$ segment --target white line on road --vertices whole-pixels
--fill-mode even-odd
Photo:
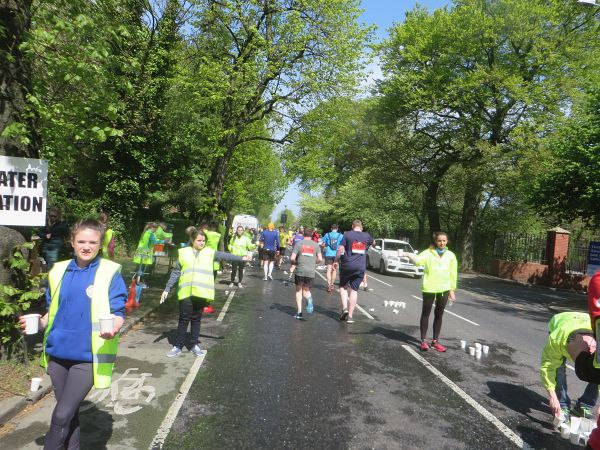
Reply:
[[[519,448],[524,449],[530,449],[529,445],[519,436],[515,433],[492,414],[472,398],[463,390],[432,365],[412,348],[405,344],[401,346],[420,362],[431,372],[449,387],[464,400],[476,410],[486,419],[490,422],[511,441]]]
[[[381,283],[389,287],[393,287],[392,285],[387,283],[387,282],[380,280],[372,276],[367,274],[367,277],[372,278],[372,279]]]
[[[359,305],[357,303],[356,308],[358,309],[368,318],[372,320],[375,318],[371,315]],[[317,273],[326,283],[327,281],[327,280],[325,276],[318,272],[314,272]]]
[[[572,366],[568,364],[566,364],[566,367],[574,371],[575,371],[575,368]]]
[[[480,326],[480,325],[468,319],[450,311],[446,308],[445,311],[445,313],[447,313],[463,320],[475,326]],[[412,297],[422,302],[423,301],[422,298],[418,297],[419,296],[412,295]]]
[[[161,449],[169,433],[172,426],[183,403],[200,368],[206,356],[206,350],[205,353],[199,356],[197,356],[184,381],[181,386],[177,395],[174,401],[171,405],[152,442],[149,447],[149,450]]]
[[[231,290],[229,295],[217,319],[217,321],[223,321],[223,319],[228,310],[230,304],[234,295],[235,295],[235,291]]]

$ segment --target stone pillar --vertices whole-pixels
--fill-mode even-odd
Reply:
[[[548,273],[547,282],[548,286],[555,287],[559,286],[564,281],[564,277],[566,270],[566,260],[568,253],[570,232],[559,227],[555,227],[547,232],[546,256],[548,267]]]

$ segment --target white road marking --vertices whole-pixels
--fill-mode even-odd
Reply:
[[[217,319],[215,320],[219,321],[223,321],[223,319],[228,310],[230,304],[234,295],[235,295],[235,290],[231,290],[233,291],[230,291],[229,295]]]
[[[449,311],[447,307],[444,312],[454,316],[463,320],[475,326],[477,326],[479,327],[480,325],[468,319],[450,311]],[[412,295],[412,297],[422,302],[423,301],[422,298],[418,297],[419,296]]]
[[[149,447],[149,450],[161,449],[165,441],[183,403],[200,368],[206,356],[206,350],[203,355],[197,356],[184,381],[181,386],[177,395],[174,401],[171,405],[152,442]]]
[[[368,318],[372,320],[375,318],[371,315],[364,309],[358,304],[357,303],[356,308],[360,311]],[[317,273],[326,283],[327,281],[327,280],[325,276],[318,272],[314,272]]]
[[[566,364],[566,367],[574,371],[575,371],[575,368],[572,366],[568,364]]]
[[[462,389],[443,374],[420,355],[414,349],[404,343],[402,347],[420,362],[431,372],[477,411],[486,419],[490,422],[504,435],[519,448],[524,449],[530,449],[531,447],[519,436],[515,433],[492,414],[472,398]]]
[[[387,282],[380,280],[368,274],[367,273],[367,277],[372,278],[372,279],[381,283],[389,287],[393,287],[392,285],[387,283]]]

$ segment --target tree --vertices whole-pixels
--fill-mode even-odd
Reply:
[[[464,188],[459,238],[462,269],[472,269],[474,232],[491,174],[504,168],[498,161],[514,161],[519,157],[514,144],[514,134],[539,133],[544,124],[563,114],[578,93],[571,82],[575,79],[589,83],[591,76],[582,77],[582,67],[588,75],[596,70],[597,58],[591,62],[589,54],[599,54],[593,13],[581,11],[574,2],[553,1],[487,0],[460,0],[451,8],[438,9],[432,14],[419,7],[408,14],[405,21],[392,29],[390,39],[381,46],[385,79],[380,85],[381,107],[388,117],[388,123],[395,124],[399,121],[412,123],[412,132],[423,138],[424,146],[413,149],[432,162],[427,166],[437,179],[444,178],[451,166],[459,165],[463,168],[465,177],[462,181]],[[437,204],[435,188],[428,203]]]
[[[309,0],[301,2],[286,0],[230,0],[226,1],[198,0],[197,15],[200,25],[194,40],[197,89],[203,98],[211,100],[206,107],[212,111],[210,142],[214,160],[207,188],[213,200],[204,213],[209,213],[220,207],[228,167],[239,146],[248,142],[259,140],[281,143],[288,141],[289,134],[302,111],[319,99],[334,96],[353,88],[361,65],[359,58],[369,30],[356,23],[360,13],[357,0]],[[255,134],[252,124],[265,121],[270,128],[267,134]]]

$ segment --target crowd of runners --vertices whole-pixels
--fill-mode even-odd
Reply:
[[[374,241],[359,219],[352,221],[351,228],[343,233],[335,223],[322,237],[316,229],[301,226],[296,230],[287,230],[270,223],[262,231],[238,226],[226,237],[228,253],[224,251],[224,237],[214,222],[186,228],[187,238],[177,249],[170,275],[160,299],[161,304],[175,291],[179,307],[179,320],[174,346],[165,356],[172,358],[182,354],[186,331],[191,324],[191,352],[198,357],[203,354],[199,341],[202,313],[215,311],[211,305],[215,298],[215,280],[221,268],[220,261],[231,261],[230,288],[243,288],[244,269],[257,253],[264,284],[271,282],[276,267],[286,275],[285,282],[294,284],[295,319],[305,320],[304,312],[313,313],[315,300],[311,292],[318,267],[324,261],[328,294],[334,293],[337,283],[340,305],[339,321],[354,324],[359,291],[366,286],[367,252]],[[42,362],[50,374],[57,401],[44,448],[79,448],[78,408],[93,385],[98,388],[109,387],[118,344],[118,335],[123,322],[127,289],[118,264],[114,262],[114,233],[108,228],[108,215],[100,215],[99,220],[88,219],[77,222],[71,230],[72,259],[55,263],[49,274],[49,288],[46,292],[47,313],[39,318],[38,326],[44,333]],[[540,377],[548,393],[549,405],[557,426],[564,426],[572,416],[591,418],[597,416],[598,384],[600,380],[600,363],[596,356],[596,331],[593,325],[600,316],[600,271],[591,280],[589,288],[589,314],[572,312],[557,314],[548,325],[549,335],[541,357]],[[448,248],[448,235],[442,231],[433,234],[431,247],[417,254],[405,254],[415,265],[423,267],[422,292],[422,309],[420,319],[420,351],[447,352],[440,342],[443,315],[447,304],[456,298],[458,267],[456,256]],[[155,245],[173,241],[168,224],[149,222],[143,229],[133,260],[144,274],[153,263]],[[567,390],[566,363],[569,359],[574,363],[577,376],[589,384],[572,407]],[[600,435],[595,430],[590,436],[588,448],[600,449]],[[98,322],[112,316],[112,327],[98,330]],[[434,313],[432,340],[427,341],[430,313]],[[22,316],[19,324],[25,330],[27,320]]]

